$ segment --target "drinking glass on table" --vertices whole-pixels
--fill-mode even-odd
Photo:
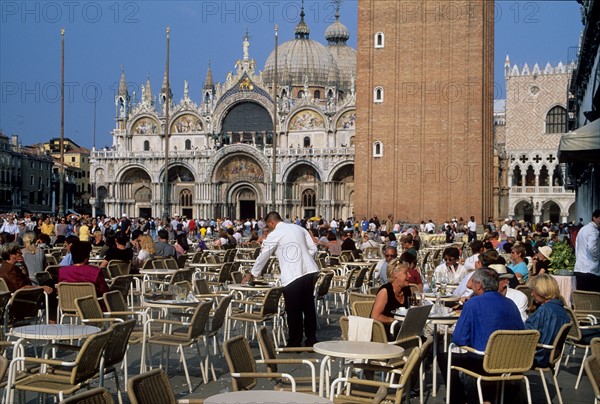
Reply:
[[[438,283],[439,281],[440,285],[440,294],[445,295],[448,282],[449,282],[449,277],[447,273],[443,272],[439,275]]]

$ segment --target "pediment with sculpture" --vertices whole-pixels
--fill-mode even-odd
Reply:
[[[312,130],[317,129],[323,129],[325,125],[323,117],[315,111],[309,109],[300,111],[293,116],[290,121],[289,128],[290,131]]]
[[[174,134],[192,133],[201,132],[203,128],[201,120],[197,117],[191,114],[185,114],[176,118],[171,127],[171,133]]]

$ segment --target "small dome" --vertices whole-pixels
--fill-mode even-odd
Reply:
[[[338,88],[346,92],[349,91],[352,85],[352,77],[356,77],[357,54],[355,49],[345,44],[338,43],[334,44],[330,44],[328,48],[333,57],[336,62],[338,68],[339,74]]]
[[[336,12],[336,21],[327,28],[325,32],[325,37],[329,44],[345,43],[350,38],[350,34],[348,28],[343,24],[339,22],[339,12]]]

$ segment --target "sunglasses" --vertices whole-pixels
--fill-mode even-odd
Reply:
[[[389,257],[394,258],[398,256],[394,254],[393,254],[385,254],[385,257]]]

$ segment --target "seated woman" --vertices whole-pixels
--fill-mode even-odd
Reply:
[[[73,265],[62,267],[59,270],[59,282],[90,282],[95,285],[97,297],[101,297],[104,293],[109,291],[109,289],[104,278],[103,271],[99,268],[88,264],[92,247],[90,243],[77,240],[71,245],[71,252],[73,261]]]
[[[178,235],[177,234],[175,247],[176,253],[177,258],[182,255],[187,253],[189,246],[188,242],[187,237],[184,233],[182,233]]]
[[[34,232],[26,232],[23,236],[23,240],[24,248],[22,249],[24,262],[33,281],[35,281],[35,274],[44,271],[46,266],[46,258],[44,252],[36,243],[36,236]]]
[[[551,275],[545,274],[541,274],[531,279],[532,294],[535,300],[540,306],[525,322],[525,329],[537,329],[540,333],[539,343],[544,344],[551,345],[559,330],[562,325],[571,322],[571,318],[565,309],[560,294],[558,283]],[[548,365],[550,350],[542,348],[538,348],[535,355],[535,366],[544,367]]]
[[[331,231],[330,230],[327,234],[327,242],[325,245],[325,249],[333,256],[339,256],[341,253],[341,242],[337,239],[336,234]]]
[[[520,284],[523,284],[527,282],[529,273],[527,266],[524,260],[526,256],[526,250],[524,246],[520,244],[512,245],[511,252],[511,258],[512,264],[507,265],[514,273]]]
[[[548,272],[550,261],[550,257],[552,254],[552,248],[548,246],[542,246],[538,248],[537,253],[533,255],[532,261],[532,266],[529,272],[531,277],[543,274]]]
[[[220,229],[218,235],[218,239],[215,243],[215,248],[220,249],[224,249],[227,247],[225,247],[229,242],[228,236],[226,230],[222,229]]]
[[[409,284],[416,284],[418,288],[419,292],[423,292],[423,283],[420,271],[416,266],[417,261],[414,255],[407,252],[401,254],[399,260],[403,263],[407,263],[409,266],[407,282]]]
[[[99,230],[97,230],[93,232],[92,246],[95,247],[103,247],[105,244],[102,232]]]
[[[411,291],[407,281],[410,266],[406,263],[400,262],[397,260],[392,260],[388,265],[387,270],[387,274],[389,282],[381,286],[377,294],[376,299],[371,314],[371,318],[382,322],[388,335],[390,341],[395,339],[395,336],[391,335],[390,328],[394,320],[393,311],[401,307],[409,308]]]
[[[151,236],[147,235],[143,235],[139,237],[139,243],[140,249],[137,256],[137,261],[136,263],[138,268],[142,268],[145,262],[153,258],[155,253],[155,245],[154,241]]]

